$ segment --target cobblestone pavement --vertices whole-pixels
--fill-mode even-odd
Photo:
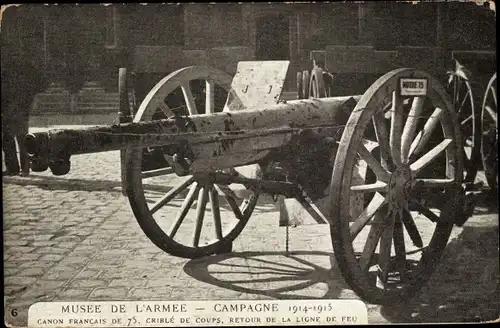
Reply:
[[[5,177],[3,182],[4,232],[5,321],[20,326],[26,325],[28,307],[35,302],[63,300],[79,301],[90,300],[165,300],[244,299],[358,298],[346,285],[333,258],[330,236],[324,225],[304,226],[290,229],[290,249],[295,252],[292,256],[285,256],[285,228],[278,226],[278,212],[269,198],[262,198],[248,224],[235,242],[232,253],[195,260],[176,258],[165,253],[152,244],[139,227],[133,215],[127,200],[121,193],[119,173],[119,152],[110,152],[101,154],[72,156],[72,172],[62,177],[52,176],[49,172],[34,173],[29,177]],[[389,307],[369,305],[369,319],[371,323],[493,320],[499,316],[498,212],[489,210],[484,206],[478,206],[475,215],[461,228],[454,228],[453,234],[437,271],[420,294],[405,304]],[[11,315],[14,308],[18,316]]]

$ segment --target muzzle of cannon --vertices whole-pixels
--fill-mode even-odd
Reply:
[[[329,97],[284,101],[280,98],[289,63],[284,61],[240,62],[233,78],[213,68],[193,66],[176,71],[159,81],[142,102],[131,123],[29,134],[26,138],[26,146],[34,163],[41,169],[49,167],[54,174],[67,174],[71,155],[122,149],[122,184],[139,226],[156,246],[174,256],[195,258],[232,251],[233,242],[247,224],[262,193],[277,196],[281,212],[280,222],[290,225],[313,223],[325,224],[325,233],[330,233],[336,261],[347,283],[363,299],[372,303],[395,303],[410,297],[427,281],[446,245],[454,224],[463,223],[466,202],[462,185],[464,175],[461,133],[457,115],[445,90],[436,79],[424,72],[409,68],[394,70],[381,77],[361,96]],[[143,160],[146,148],[155,150],[165,158],[167,165],[153,170],[144,169]],[[227,97],[223,103],[214,96],[216,88],[225,90]],[[183,103],[179,105],[168,96],[174,93],[181,95]],[[192,90],[193,81],[203,81],[201,90]],[[322,74],[315,74],[319,86]]]

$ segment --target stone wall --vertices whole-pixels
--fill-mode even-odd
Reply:
[[[213,48],[202,50],[192,50],[171,46],[138,46],[135,50],[133,58],[134,65],[133,70],[138,73],[156,73],[160,72],[169,73],[184,67],[194,65],[208,65],[219,69],[231,74],[235,74],[237,63],[240,61],[253,59],[253,53],[250,48],[238,46]]]
[[[230,4],[218,4],[214,5],[200,4],[186,4],[184,12],[184,43],[185,49],[206,49],[225,46],[240,46],[244,45],[244,32],[242,29],[242,9],[240,5]]]
[[[326,47],[326,55],[327,67],[329,71],[336,73],[385,73],[395,68],[394,62],[397,56],[397,51],[378,51],[374,50],[373,46],[334,46],[330,45]]]
[[[446,63],[443,57],[447,57],[442,48],[436,47],[398,46],[393,50],[387,51],[376,50],[373,46],[346,46],[328,45],[325,50],[315,51],[310,52],[311,55],[310,60],[317,59],[325,60],[328,70],[333,73],[361,73],[374,74],[385,73],[396,68],[407,67],[412,67],[424,70],[435,71],[441,71],[450,63]]]

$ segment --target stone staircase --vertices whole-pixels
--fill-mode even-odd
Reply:
[[[36,94],[34,101],[32,111],[31,113],[35,115],[40,114],[65,113],[69,111],[71,107],[72,100],[72,96],[61,84],[57,83],[51,83],[46,91],[42,93]]]
[[[115,112],[119,111],[119,93],[106,93],[102,87],[98,83],[94,82],[90,82],[85,84],[81,91],[79,91],[76,97],[76,110],[78,114],[97,113],[106,113]]]
[[[35,98],[33,106],[32,115],[69,114],[81,115],[82,114],[106,114],[117,113],[119,110],[119,94],[116,92],[107,92],[101,87],[99,82],[86,82],[81,90],[77,94],[72,94],[60,84],[52,83],[46,91],[38,94]]]

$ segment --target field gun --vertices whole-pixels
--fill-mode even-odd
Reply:
[[[173,72],[160,81],[145,98],[130,123],[69,130],[56,130],[28,135],[25,141],[34,166],[40,170],[51,169],[54,174],[68,173],[70,155],[122,149],[122,185],[139,225],[153,243],[171,255],[188,258],[195,258],[232,251],[232,244],[252,215],[260,194],[281,195],[281,204],[288,224],[319,223],[329,227],[336,260],[346,281],[360,297],[372,303],[391,303],[407,299],[425,283],[446,246],[454,224],[461,225],[467,217],[463,208],[467,202],[462,184],[464,174],[460,126],[448,96],[439,82],[427,73],[409,68],[397,69],[382,76],[362,95],[280,101],[289,61],[270,61],[266,62],[239,62],[235,78],[213,68],[192,66]],[[146,151],[160,152],[165,160],[163,167],[145,171],[143,158]],[[158,184],[175,186],[164,193],[148,190],[152,179],[158,179]],[[167,101],[168,96],[176,92],[183,95],[185,107]],[[206,81],[203,92],[192,92],[190,81]],[[124,75],[120,75],[120,92],[127,105]],[[216,86],[226,91],[227,98],[222,101],[216,99]],[[122,122],[128,121],[127,108],[122,108]],[[195,105],[200,96],[205,100],[202,107]],[[189,215],[195,201],[195,215]]]

